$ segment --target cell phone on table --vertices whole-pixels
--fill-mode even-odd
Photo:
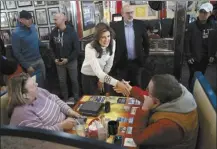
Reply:
[[[122,146],[123,142],[123,137],[119,135],[116,135],[114,138],[114,144]]]

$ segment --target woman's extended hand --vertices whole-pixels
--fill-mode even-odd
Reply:
[[[121,93],[125,96],[129,96],[130,94],[130,90],[129,90],[127,85],[122,82],[118,81],[117,85],[114,87],[113,88],[117,93]]]

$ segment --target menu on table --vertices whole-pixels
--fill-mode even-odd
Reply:
[[[79,111],[79,109],[82,105],[84,103],[88,101],[93,101],[97,102],[104,103],[107,101],[111,102],[110,107],[111,109],[109,113],[105,113],[104,110],[101,110],[101,111],[98,117],[99,117],[100,115],[104,115],[107,120],[115,120],[119,121],[118,135],[122,136],[123,140],[122,144],[124,147],[131,148],[135,148],[137,147],[133,139],[132,138],[132,132],[133,128],[132,126],[134,121],[134,117],[136,113],[136,110],[141,106],[141,102],[135,99],[136,98],[131,98],[112,96],[108,97],[102,96],[83,96],[79,102],[75,105],[74,109],[75,111]],[[96,117],[94,117],[88,116],[86,124],[87,126],[93,119],[98,118]],[[112,136],[108,138],[106,142],[109,143],[113,143],[114,136]],[[72,131],[71,131],[70,133],[76,133]]]

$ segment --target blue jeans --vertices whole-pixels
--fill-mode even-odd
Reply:
[[[33,62],[30,62],[31,66],[34,68],[35,72],[39,71],[41,72],[36,75],[37,76],[37,80],[36,80],[38,84],[39,87],[44,88],[45,84],[44,82],[45,82],[46,75],[46,71],[44,61],[41,59],[39,59]]]
[[[78,77],[77,64],[77,60],[74,60],[64,65],[56,65],[59,81],[60,85],[61,93],[64,99],[64,100],[68,100],[68,94],[67,77],[67,71],[68,71],[72,86],[72,92],[74,96],[74,99],[77,100],[79,99],[79,90]]]

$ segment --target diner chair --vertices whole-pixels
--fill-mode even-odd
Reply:
[[[195,74],[193,86],[193,94],[195,98],[198,108],[199,126],[199,130],[196,149],[216,149],[216,111],[217,107],[216,102],[216,95],[213,91],[210,85],[204,76],[201,72],[196,72]]]

